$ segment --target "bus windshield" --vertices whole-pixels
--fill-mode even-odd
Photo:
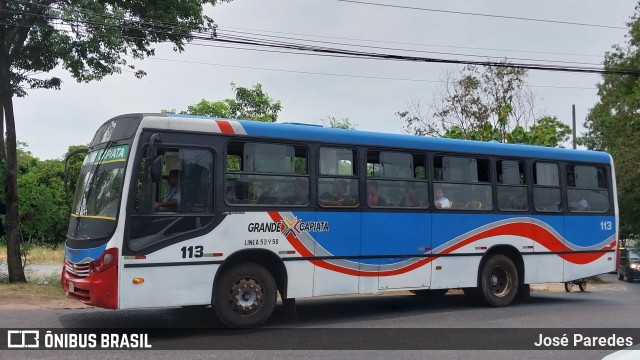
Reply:
[[[128,145],[119,145],[121,146],[107,147],[106,154],[103,149],[90,152],[85,159],[76,188],[75,195],[71,211],[71,218],[67,236],[75,240],[102,238],[109,235],[115,229],[118,209],[122,192],[124,169]]]

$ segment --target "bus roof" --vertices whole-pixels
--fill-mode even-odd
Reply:
[[[293,123],[272,123],[243,120],[237,120],[249,136],[256,136],[281,139],[291,139],[307,141],[318,141],[328,143],[362,145],[435,151],[519,157],[603,163],[611,164],[611,156],[604,152],[584,150],[578,150],[527,145],[452,139],[410,135],[384,133],[356,130],[349,130],[316,126],[305,126]],[[220,120],[212,118],[186,115],[169,114],[168,117]]]

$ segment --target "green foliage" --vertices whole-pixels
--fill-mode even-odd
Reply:
[[[51,75],[54,68],[62,68],[67,71],[79,82],[87,82],[129,69],[134,71],[136,77],[144,76],[145,72],[128,63],[126,58],[142,59],[155,54],[154,43],[172,42],[176,51],[183,51],[185,43],[191,40],[195,32],[209,36],[216,36],[213,20],[203,14],[203,5],[232,1],[228,0],[188,0],[136,1],[104,0],[100,1],[72,0],[9,1],[0,0],[0,110],[6,126],[0,132],[0,149],[4,149],[6,136],[7,152],[0,152],[0,168],[3,172],[5,189],[7,241],[9,252],[8,262],[10,281],[25,282],[25,277],[19,266],[19,229],[17,168],[15,115],[13,109],[13,97],[25,96],[28,89],[60,89],[61,79]],[[22,179],[22,188],[39,187],[37,179]]]
[[[232,114],[232,107],[235,103],[235,100],[231,99],[227,99],[219,101],[215,101],[211,102],[206,100],[207,99],[202,99],[199,103],[192,105],[188,106],[187,110],[181,113],[186,114],[195,115],[216,117],[225,118],[230,118],[234,117]]]
[[[180,114],[226,118],[230,118],[252,120],[266,122],[276,122],[279,112],[283,109],[280,101],[271,99],[266,92],[263,91],[261,83],[256,84],[251,88],[238,87],[232,82],[231,87],[235,94],[235,99],[227,99],[216,101],[209,101],[203,98],[199,103],[188,106],[187,111],[181,111]],[[160,110],[164,113],[176,113],[175,109],[170,110]]]
[[[204,4],[214,4],[231,0],[208,0],[125,1],[115,0],[98,1],[68,0],[63,2],[53,1],[42,1],[37,3],[26,1],[16,1],[2,2],[7,11],[0,13],[0,23],[4,30],[3,48],[11,49],[11,86],[15,95],[24,96],[28,88],[39,88],[60,89],[61,79],[47,76],[55,68],[61,66],[80,82],[98,80],[114,73],[119,73],[124,69],[134,70],[137,77],[145,76],[145,72],[128,63],[125,57],[129,56],[138,59],[154,55],[153,43],[172,42],[176,51],[183,51],[185,43],[190,40],[194,31],[214,33],[215,27],[213,20],[203,14],[202,8]]]
[[[327,116],[327,118],[325,119],[321,119],[325,127],[344,129],[350,130],[354,130],[357,128],[358,124],[354,122],[353,122],[347,117],[340,119],[338,119],[332,116]]]
[[[33,242],[53,244],[64,241],[67,228],[74,187],[70,187],[70,191],[65,191],[64,182],[64,160],[41,160],[32,155],[26,148],[26,144],[22,143],[18,153],[18,184],[20,229],[24,238]],[[70,167],[68,175],[72,186],[76,183],[83,158],[79,156],[71,159],[69,163]],[[68,152],[81,148],[87,148],[83,145],[78,146],[70,146]],[[0,176],[0,189],[4,189],[4,178]],[[29,249],[21,245],[21,252]]]
[[[530,127],[528,132],[525,132],[525,141],[522,143],[551,147],[559,146],[562,147],[560,144],[568,141],[572,132],[570,127],[566,124],[554,117],[545,116],[536,120],[534,124]]]
[[[637,115],[640,111],[640,77],[631,75],[625,76],[610,74],[604,74],[602,78],[602,83],[598,85],[599,100],[590,111],[585,121],[584,125],[587,131],[579,140],[580,144],[594,150],[601,150],[609,152],[615,161],[621,225],[620,230],[622,237],[640,233],[640,167],[636,164],[640,163],[640,120]],[[610,52],[605,53],[604,66],[606,70],[636,69],[640,67],[640,3],[629,23],[629,34],[625,45],[615,45]]]
[[[480,130],[473,130],[465,133],[459,126],[455,125],[449,128],[443,137],[449,138],[485,141],[491,140],[510,143],[534,145],[552,147],[561,146],[562,143],[568,141],[571,133],[571,128],[554,117],[543,117],[536,120],[534,124],[527,131],[519,124],[509,132],[503,132],[498,128],[494,128],[490,122],[485,122]]]

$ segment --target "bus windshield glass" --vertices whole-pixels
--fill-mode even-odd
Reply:
[[[80,174],[71,211],[71,218],[68,233],[68,238],[77,240],[101,238],[107,236],[114,230],[122,191],[124,168],[128,152],[128,145],[120,145],[105,148],[93,151],[86,156]]]

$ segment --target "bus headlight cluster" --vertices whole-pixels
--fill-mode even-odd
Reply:
[[[633,269],[637,269],[638,268],[638,264],[634,263],[629,266]]]

